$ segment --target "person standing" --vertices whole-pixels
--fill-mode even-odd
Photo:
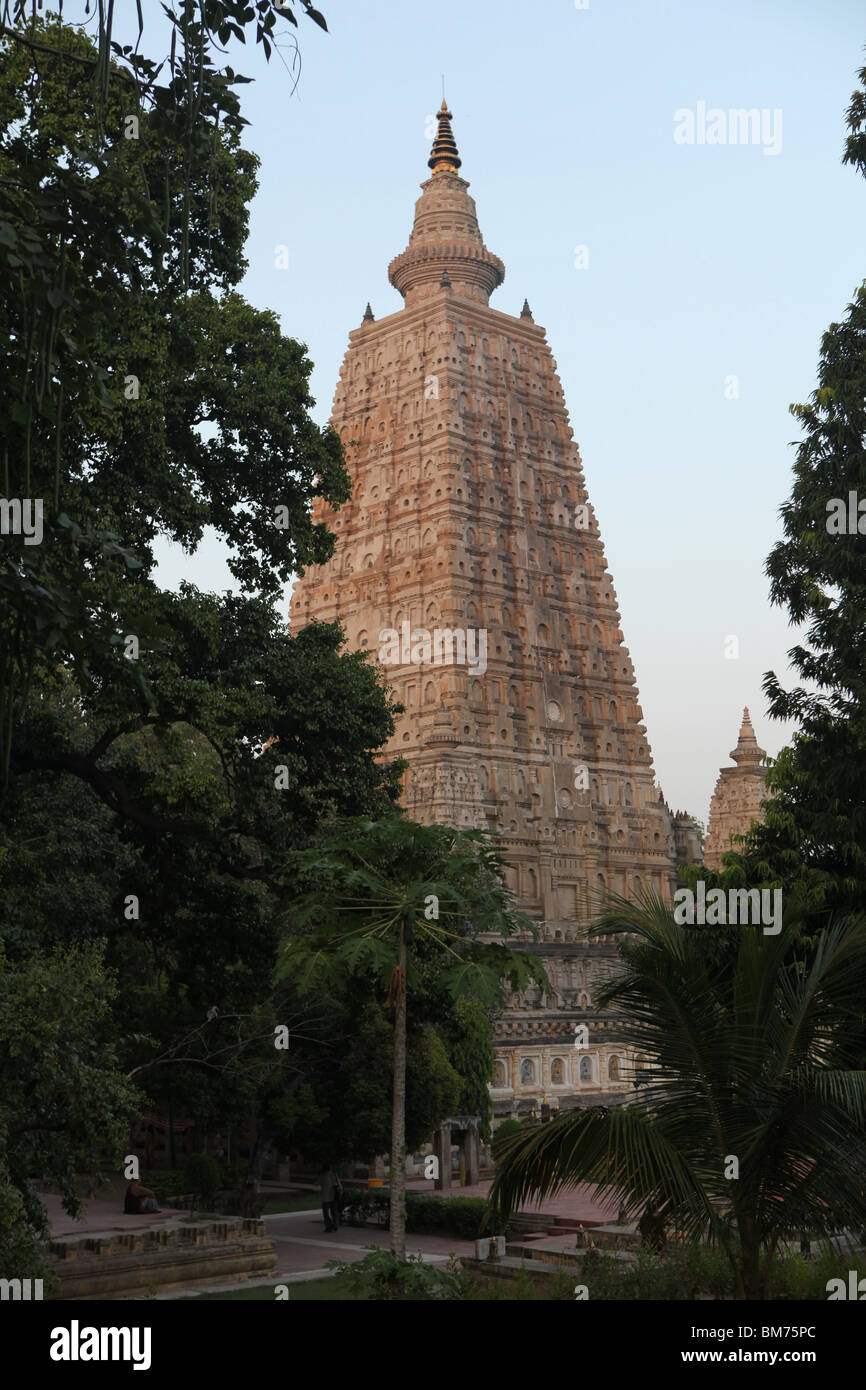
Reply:
[[[319,1176],[322,1208],[326,1232],[336,1232],[339,1227],[339,1217],[342,1195],[342,1185],[330,1162],[322,1164]]]

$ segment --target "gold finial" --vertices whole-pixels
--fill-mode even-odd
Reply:
[[[443,96],[443,101],[437,116],[438,124],[437,134],[434,140],[428,166],[434,173],[442,171],[456,173],[461,163],[450,124],[452,117]]]

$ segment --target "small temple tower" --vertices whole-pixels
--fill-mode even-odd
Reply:
[[[706,866],[717,871],[722,868],[722,855],[732,848],[731,836],[745,834],[753,821],[762,821],[761,803],[766,795],[765,780],[765,751],[758,746],[750,719],[749,710],[745,708],[737,746],[729,755],[737,763],[735,767],[721,769],[711,802],[704,858]]]
[[[398,310],[376,319],[369,305],[350,336],[330,417],[344,444],[354,495],[337,513],[318,503],[313,512],[337,534],[336,555],[324,566],[309,568],[290,596],[291,626],[341,619],[351,648],[369,650],[404,709],[384,755],[402,755],[409,763],[402,803],[415,820],[496,831],[520,907],[538,923],[539,939],[525,947],[542,955],[552,988],[513,995],[497,1027],[494,1113],[522,1115],[544,1102],[563,1108],[633,1097],[625,1049],[616,1042],[613,1020],[594,1004],[594,991],[617,955],[612,941],[580,941],[578,934],[607,890],[632,898],[650,889],[670,899],[681,849],[691,859],[694,847],[658,792],[631,659],[623,639],[617,602],[551,350],[524,297],[519,316],[492,309],[488,299],[505,278],[504,263],[485,246],[444,101],[408,245],[390,264],[387,277],[405,301]],[[589,1048],[574,1049],[576,1023],[588,1024]]]

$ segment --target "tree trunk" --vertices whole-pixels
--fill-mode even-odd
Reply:
[[[751,1301],[765,1299],[765,1280],[761,1276],[760,1246],[756,1234],[755,1225],[750,1212],[739,1217],[738,1221],[741,1252],[740,1278],[742,1287],[742,1298]]]
[[[391,1256],[402,1261],[406,1258],[405,1232],[405,1188],[406,1180],[405,1151],[406,1047],[407,1013],[406,988],[406,957],[404,925],[401,920],[398,951],[398,975],[395,993],[392,1136],[391,1143],[390,1222]]]

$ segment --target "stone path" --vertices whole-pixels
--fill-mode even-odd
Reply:
[[[85,1211],[82,1219],[76,1220],[63,1209],[61,1198],[58,1194],[40,1193],[40,1198],[46,1209],[52,1238],[56,1239],[73,1236],[86,1236],[147,1229],[174,1221],[186,1214],[170,1208],[158,1214],[132,1216],[123,1214],[123,1197],[113,1193],[84,1200]]]
[[[277,1246],[278,1278],[284,1282],[312,1277],[321,1277],[330,1272],[324,1268],[328,1258],[352,1261],[363,1258],[370,1246],[387,1249],[391,1238],[386,1226],[341,1227],[334,1235],[325,1235],[321,1211],[310,1211],[279,1214],[265,1217],[267,1231]],[[421,1254],[427,1263],[446,1263],[451,1255],[473,1255],[474,1242],[444,1236],[408,1234],[406,1238],[407,1253]]]

